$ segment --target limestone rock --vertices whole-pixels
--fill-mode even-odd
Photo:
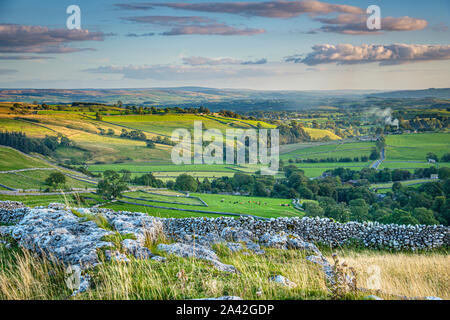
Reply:
[[[157,246],[158,250],[164,251],[170,254],[182,257],[192,257],[209,261],[213,264],[215,268],[221,271],[230,272],[237,272],[234,266],[224,264],[220,262],[218,257],[215,252],[206,247],[198,245],[196,246],[187,244],[179,243],[175,243],[173,244],[160,244]]]
[[[298,285],[285,277],[281,275],[277,275],[269,278],[270,281],[281,284],[282,285],[289,288],[294,288]]]

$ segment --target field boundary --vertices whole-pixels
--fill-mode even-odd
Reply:
[[[222,215],[234,216],[239,217],[244,216],[256,218],[256,219],[269,220],[269,218],[267,218],[251,215],[245,214],[241,214],[225,212],[210,211],[200,210],[191,209],[177,208],[168,207],[160,206],[146,204],[142,204],[121,200],[117,200],[117,202],[134,205],[141,206],[156,208],[163,209],[181,211],[199,213],[211,214]]]
[[[169,201],[157,200],[141,198],[137,197],[133,197],[122,195],[122,197],[129,199],[142,201],[151,202],[161,203],[172,204],[180,205],[195,206],[204,207],[204,205],[202,204],[196,204],[184,203],[173,201],[174,202]],[[191,197],[182,197],[185,198],[191,198]],[[192,199],[194,199],[194,197],[192,197]]]
[[[202,199],[200,197],[184,195],[185,196],[173,195],[166,195],[158,193],[145,190],[140,190],[141,192],[155,195],[164,196],[180,198],[189,198],[198,200],[203,203],[203,206],[209,207],[207,203]]]

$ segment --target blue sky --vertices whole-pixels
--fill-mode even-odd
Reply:
[[[376,1],[241,1],[238,7],[235,1],[179,1],[73,0],[50,0],[44,1],[0,0],[0,88],[116,88],[190,86],[204,86],[222,88],[237,88],[290,90],[371,89],[416,89],[432,87],[450,87],[450,47],[449,42],[450,0],[420,1],[416,0]],[[376,33],[366,30],[366,8],[370,5],[377,5],[381,8],[382,30]],[[81,8],[81,31],[66,29],[66,8],[74,3]]]

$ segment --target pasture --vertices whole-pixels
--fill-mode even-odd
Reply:
[[[13,149],[6,147],[0,147],[0,171],[5,171],[22,169],[29,168],[47,168],[51,166],[48,163],[32,157],[27,156]]]
[[[14,189],[45,189],[49,187],[44,181],[49,177],[51,173],[57,172],[57,170],[32,170],[30,171],[26,171],[6,173],[0,173],[0,183]],[[87,182],[77,180],[70,177],[66,175],[66,182],[64,187],[69,189],[74,188],[90,188],[95,187],[95,185]]]
[[[322,144],[324,143],[314,144],[309,143],[303,144],[296,144],[295,149],[291,148],[286,148],[280,152],[280,158],[284,160],[295,159],[314,159],[335,158],[348,157],[352,158],[358,156],[369,156],[372,148],[376,146],[374,142],[344,142],[345,143]],[[282,151],[286,150],[286,152]]]
[[[173,214],[177,216],[186,216],[186,213],[190,213],[196,210],[224,213],[247,214],[269,218],[281,216],[301,216],[302,212],[294,208],[290,199],[284,199],[266,198],[228,195],[191,193],[190,196],[200,198],[208,204],[208,207],[200,206],[196,206],[180,203],[182,201],[193,201],[188,198],[183,199],[180,197],[166,197],[159,195],[157,199],[160,201],[173,202],[164,204],[164,203],[153,201],[152,195],[149,195],[144,192],[139,192],[135,193],[126,193],[125,196],[132,196],[143,200],[125,198],[121,200],[132,202],[137,204],[119,203],[108,204],[103,207],[112,208],[116,210],[136,210],[149,213],[150,215]],[[157,208],[145,207],[145,205],[150,205],[166,207],[165,209]],[[190,210],[190,212],[173,210],[169,208]],[[212,216],[217,216],[217,214],[202,213],[201,215]]]
[[[420,133],[416,134],[390,135],[386,136],[386,154],[387,160],[394,160],[396,161],[405,160],[426,161],[426,154],[429,152],[435,153],[439,158],[450,151],[450,133]]]

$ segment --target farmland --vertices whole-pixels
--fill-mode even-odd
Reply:
[[[387,156],[387,160],[398,161],[426,161],[426,154],[429,152],[435,153],[439,158],[449,151],[450,139],[450,133],[424,133],[420,134],[414,134],[392,135],[387,136],[386,142],[387,146],[386,150]]]
[[[59,143],[49,155],[36,155],[27,156],[5,147],[0,159],[0,184],[3,197],[11,197],[7,189],[23,189],[36,192],[49,191],[46,181],[51,173],[62,172],[67,180],[60,188],[68,191],[76,189],[85,192],[91,203],[119,210],[142,211],[152,215],[173,216],[214,216],[218,214],[249,214],[264,217],[291,216],[301,216],[305,213],[293,207],[292,200],[300,194],[286,182],[288,188],[275,197],[256,196],[256,192],[263,194],[286,177],[282,167],[295,167],[309,179],[321,177],[325,171],[341,168],[355,172],[372,167],[375,160],[370,160],[377,146],[375,130],[378,122],[354,122],[354,128],[333,127],[333,121],[340,123],[349,119],[360,121],[365,118],[358,114],[351,114],[335,109],[322,109],[305,117],[297,116],[274,121],[270,114],[268,118],[242,116],[232,112],[210,113],[191,112],[178,109],[147,109],[132,107],[120,108],[115,106],[95,105],[65,106],[51,105],[45,109],[32,105],[25,105],[21,108],[8,104],[0,104],[0,122],[4,130],[24,133],[32,139],[45,139],[56,136]],[[303,137],[305,141],[289,143],[281,146],[280,150],[281,170],[271,179],[267,180],[257,174],[262,165],[241,164],[188,164],[174,165],[170,158],[172,146],[163,138],[170,136],[173,130],[183,128],[193,131],[195,121],[202,121],[203,130],[215,128],[223,132],[227,129],[271,129],[280,125],[289,127],[290,132]],[[398,134],[386,134],[385,158],[377,169],[408,169],[412,174],[419,169],[436,170],[450,165],[440,160],[437,165],[426,162],[426,154],[432,152],[439,158],[446,154],[449,146],[449,132],[437,132]],[[171,197],[162,189],[156,189],[154,195],[146,192],[136,179],[149,174],[171,189],[179,176],[186,174],[193,178],[199,189],[210,191],[203,193],[191,191],[191,196],[199,198]],[[105,171],[129,172],[129,184],[132,190],[126,191],[123,198],[112,202],[86,192],[93,191]],[[253,186],[236,191],[235,179],[239,179],[239,173],[251,177]],[[58,198],[44,193],[39,196],[21,196],[31,203],[43,203]],[[384,193],[392,188],[393,182],[383,180],[370,186],[371,190]],[[417,188],[422,184],[431,182],[428,174],[402,183]],[[298,204],[321,204],[309,195],[305,199],[300,196]],[[77,170],[82,168],[84,173],[78,173],[54,164],[64,165]],[[353,135],[359,131],[366,133],[363,139]],[[156,141],[152,147],[148,147],[147,141]],[[62,145],[62,137],[67,138],[69,142]],[[84,176],[87,171],[97,178]],[[292,121],[298,121],[302,127],[297,127]],[[11,172],[18,169],[28,169],[20,172]],[[425,116],[430,119],[428,112]]]

